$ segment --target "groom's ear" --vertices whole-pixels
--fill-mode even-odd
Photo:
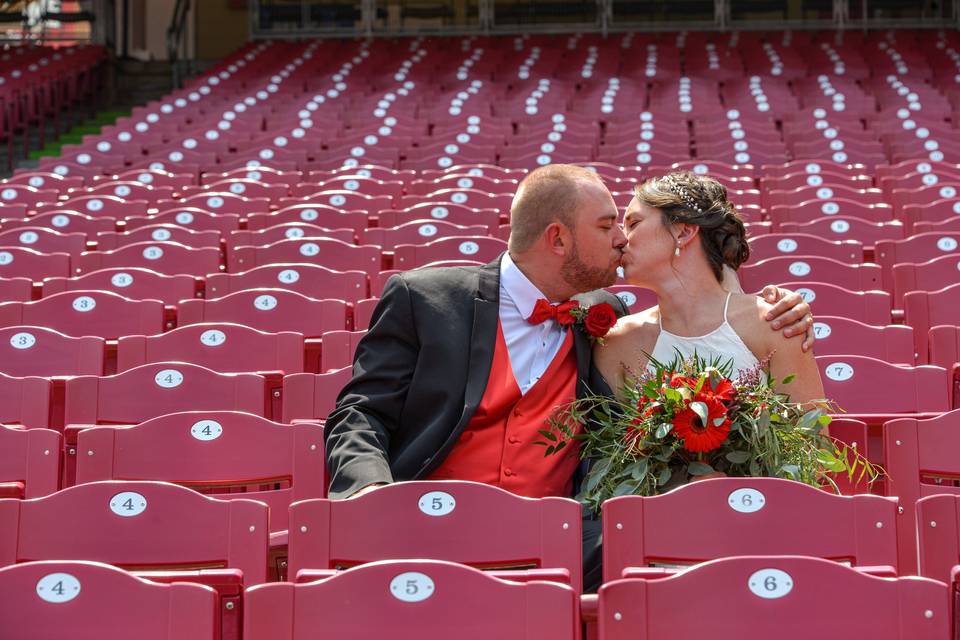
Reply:
[[[566,226],[559,222],[553,222],[545,228],[543,236],[545,240],[547,248],[553,253],[560,255],[564,255],[569,251],[572,246],[573,240],[573,234]]]

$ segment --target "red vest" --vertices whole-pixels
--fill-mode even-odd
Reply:
[[[567,446],[558,454],[544,457],[544,447],[533,443],[545,440],[538,430],[548,428],[548,419],[557,407],[575,400],[578,375],[572,330],[568,331],[559,351],[538,382],[523,396],[514,376],[501,326],[499,322],[492,366],[484,394],[475,413],[446,459],[430,476],[431,480],[469,480],[497,486],[516,494],[529,497],[570,496],[572,492],[572,477],[579,461],[579,447]]]

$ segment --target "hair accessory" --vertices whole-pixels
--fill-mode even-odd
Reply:
[[[663,179],[670,191],[679,197],[688,208],[700,214],[704,213],[702,209],[697,203],[695,199],[690,195],[686,188],[679,184],[672,175],[668,175]]]

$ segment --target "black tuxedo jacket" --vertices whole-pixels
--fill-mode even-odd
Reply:
[[[331,498],[341,499],[370,484],[424,478],[440,465],[470,421],[486,389],[493,358],[498,323],[500,258],[485,266],[424,269],[391,277],[372,316],[369,331],[357,346],[351,381],[344,387],[326,423],[325,436]],[[589,392],[610,392],[592,365],[590,340],[579,330],[574,330],[574,343],[579,375],[577,386],[578,398]],[[576,296],[583,306],[608,301],[620,316],[628,311],[618,297],[601,290]]]

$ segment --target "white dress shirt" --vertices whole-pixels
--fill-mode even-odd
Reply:
[[[526,320],[532,313],[538,299],[546,297],[521,271],[506,252],[502,259],[500,268],[499,317],[514,376],[522,395],[535,385],[557,355],[565,337],[565,329],[555,320],[551,319],[535,325]]]

